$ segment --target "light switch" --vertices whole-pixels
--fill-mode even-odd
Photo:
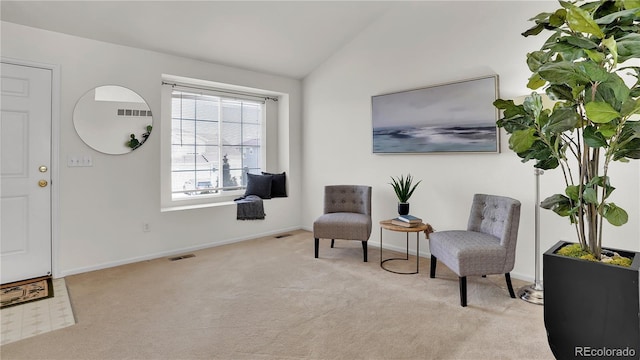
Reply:
[[[91,155],[69,155],[67,158],[67,163],[68,167],[89,167],[93,166],[93,163]]]
[[[80,165],[86,167],[90,167],[93,165],[92,161],[92,157],[89,155],[84,155],[82,158],[82,165]]]

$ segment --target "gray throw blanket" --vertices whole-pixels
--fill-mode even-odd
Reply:
[[[255,220],[264,219],[266,215],[264,212],[263,201],[261,198],[255,195],[249,195],[244,197],[233,200],[237,203],[237,220]]]

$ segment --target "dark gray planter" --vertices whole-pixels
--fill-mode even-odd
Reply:
[[[550,347],[556,359],[582,359],[587,358],[610,359],[640,359],[640,289],[639,285],[640,253],[614,249],[609,249],[634,259],[630,268],[562,256],[554,253],[568,242],[560,241],[543,254],[544,320]]]
[[[410,208],[409,203],[398,203],[398,214],[401,215],[407,215],[409,214],[409,210]]]

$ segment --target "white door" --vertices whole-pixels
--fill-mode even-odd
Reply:
[[[0,231],[0,283],[7,283],[51,274],[51,169],[52,70],[29,66],[18,65],[2,62],[0,73],[1,98],[0,109]]]

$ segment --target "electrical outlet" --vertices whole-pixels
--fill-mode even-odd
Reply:
[[[143,226],[143,232],[149,232],[151,231],[150,226],[150,224],[148,223],[144,223]]]

